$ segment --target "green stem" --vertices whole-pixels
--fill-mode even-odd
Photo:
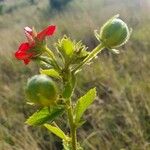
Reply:
[[[50,65],[51,65],[50,60],[45,59],[43,56],[39,56],[38,59]]]
[[[71,98],[67,98],[69,99],[66,99],[66,105],[68,117],[70,128],[70,132],[71,140],[72,150],[77,150],[77,139],[76,130],[76,126],[74,122],[74,118],[72,105]],[[98,53],[102,51],[104,47],[103,44],[101,44],[97,46],[80,64],[72,71],[74,73],[89,61],[95,57]],[[68,68],[68,65],[66,65],[65,70],[69,69]]]
[[[46,46],[44,50],[53,60],[56,60],[55,57],[54,53]]]
[[[91,60],[96,57],[96,55],[104,49],[104,45],[103,44],[99,44],[95,49],[93,49],[89,55],[76,67],[73,69],[73,72],[75,72],[88,62]]]
[[[61,69],[58,64],[55,57],[54,53],[47,47],[44,48],[46,49],[44,49],[46,53],[51,57],[49,58],[52,58],[54,65],[57,69],[59,72]]]
[[[74,123],[73,112],[71,101],[71,99],[68,99],[67,102],[67,110],[69,123],[70,127],[71,141],[72,146],[72,150],[77,150],[77,140],[76,131],[76,127]]]

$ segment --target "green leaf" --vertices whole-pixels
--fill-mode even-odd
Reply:
[[[74,46],[75,48],[74,43],[69,37],[65,36],[61,39],[61,41],[60,39],[56,45],[59,52],[66,62],[69,62],[73,55],[74,51]]]
[[[80,122],[80,120],[82,116],[85,111],[90,105],[94,100],[96,97],[96,89],[94,88],[90,90],[85,94],[85,95],[78,100],[75,108],[75,121],[76,123]]]
[[[52,77],[60,79],[61,77],[58,72],[54,69],[46,69],[44,70],[40,69],[40,73],[43,74],[45,74]]]
[[[66,141],[69,140],[69,137],[66,135],[65,134],[59,127],[56,127],[49,124],[44,124],[45,127],[54,134],[60,138]]]
[[[42,109],[34,113],[34,114],[29,117],[25,123],[27,123],[29,125],[34,125],[36,126],[41,125],[49,121],[50,122],[51,122],[59,116],[63,114],[64,110],[64,108],[62,107],[55,107],[50,110],[46,107]]]
[[[62,40],[62,47],[66,55],[70,57],[72,56],[74,48],[74,44],[73,43],[69,38],[66,38]]]

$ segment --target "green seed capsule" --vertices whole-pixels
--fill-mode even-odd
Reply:
[[[57,89],[55,84],[53,80],[49,77],[45,75],[36,75],[34,76],[28,80],[26,88],[26,96],[29,101],[30,102],[44,106],[48,106],[53,105],[56,103],[58,95],[57,97]]]
[[[126,23],[121,20],[122,19],[116,18],[119,16],[115,17],[114,17],[105,23],[102,27],[100,32],[100,36],[99,37],[103,44],[108,48],[115,48],[120,46],[126,43],[130,36],[130,32],[128,27]]]

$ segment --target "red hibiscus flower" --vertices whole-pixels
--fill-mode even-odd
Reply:
[[[45,40],[45,38],[53,35],[56,28],[57,27],[52,25],[50,26],[49,26],[40,32],[38,33],[32,29],[28,27],[25,27],[24,30],[25,34],[27,38],[28,42],[21,43],[21,45],[20,45],[18,50],[15,53],[15,57],[20,60],[23,60],[25,64],[28,64],[30,62],[31,58],[33,58],[40,54],[42,50],[42,45]]]

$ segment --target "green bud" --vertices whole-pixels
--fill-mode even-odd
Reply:
[[[45,75],[36,75],[32,77],[28,80],[26,88],[26,96],[29,101],[30,102],[44,106],[48,106],[53,105],[56,103],[58,95],[57,92],[57,88],[53,80],[49,77]]]
[[[58,41],[57,46],[56,44],[59,53],[60,53],[66,64],[77,64],[84,60],[85,58],[86,56],[87,58],[88,52],[86,51],[87,49],[87,47],[83,45],[81,41],[77,42],[70,39],[69,37],[65,36],[60,40]]]
[[[57,44],[57,48],[61,55],[62,55],[66,62],[70,61],[70,59],[71,59],[74,52],[74,44],[72,40],[71,42],[71,39],[66,36],[65,36],[60,40],[59,40]]]
[[[71,62],[71,64],[77,64],[83,61],[89,54],[88,50],[87,52],[87,47],[84,45],[83,45],[81,41],[77,42],[74,42],[75,52],[74,50],[73,56]]]
[[[110,48],[110,49],[118,47],[126,43],[128,40],[130,36],[131,32],[128,27],[127,24],[117,17],[120,15],[117,15],[105,23],[102,27],[100,31],[99,38],[99,39],[103,44],[106,48]]]

